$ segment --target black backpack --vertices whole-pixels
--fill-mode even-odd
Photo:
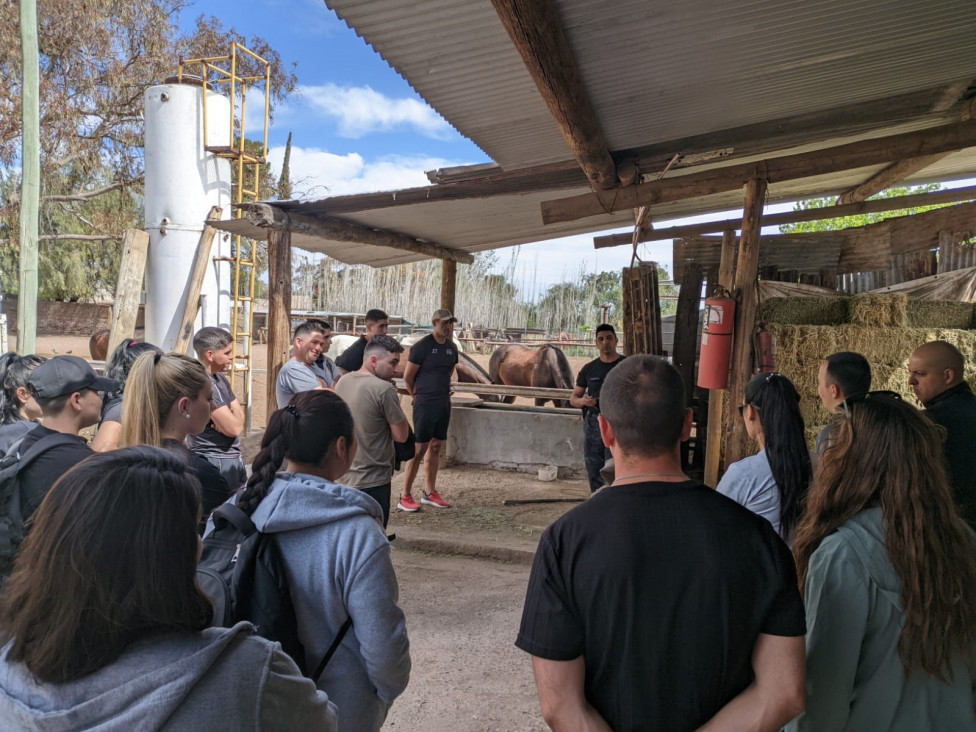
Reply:
[[[23,452],[20,448],[26,436],[14,442],[0,460],[0,575],[8,575],[25,533],[22,505],[22,488],[19,474],[36,460],[51,449],[63,445],[75,444],[78,439],[74,436],[58,432],[41,438],[34,442]]]
[[[245,620],[255,625],[258,634],[271,641],[277,641],[294,660],[305,675],[317,681],[351,625],[351,617],[347,619],[338,632],[325,655],[311,675],[306,667],[304,647],[298,637],[296,617],[278,546],[272,535],[258,531],[249,515],[236,505],[225,503],[213,512],[214,531],[203,541],[203,548],[197,572],[198,585],[211,600],[214,611],[211,627],[231,627],[237,622]]]

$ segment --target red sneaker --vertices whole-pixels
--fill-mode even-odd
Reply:
[[[401,496],[397,504],[398,509],[408,512],[415,512],[420,510],[420,505],[409,495],[401,495]]]
[[[437,491],[431,491],[429,494],[424,492],[421,501],[424,504],[430,505],[439,508],[450,508],[452,505],[444,500]]]

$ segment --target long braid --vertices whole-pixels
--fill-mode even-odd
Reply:
[[[237,505],[248,514],[253,514],[259,504],[267,495],[278,471],[285,458],[287,447],[287,440],[275,428],[275,417],[279,417],[280,412],[275,412],[262,440],[262,448],[252,463],[252,474],[238,496]],[[282,420],[278,418],[279,427]]]

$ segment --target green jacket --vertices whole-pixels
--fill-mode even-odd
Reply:
[[[976,665],[958,660],[954,663],[952,684],[946,684],[920,670],[906,679],[897,648],[903,621],[899,580],[885,550],[883,513],[879,507],[864,510],[825,539],[811,557],[805,585],[805,601],[807,624],[807,689],[806,712],[788,726],[788,732],[923,732],[928,730],[948,732],[976,730],[973,684]]]

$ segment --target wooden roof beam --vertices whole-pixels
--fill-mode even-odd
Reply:
[[[945,157],[948,153],[940,153],[934,155],[903,159],[885,168],[858,185],[842,193],[836,200],[836,204],[846,204],[860,202],[902,181],[909,176],[926,168]]]
[[[618,173],[593,107],[584,87],[554,0],[492,0],[492,5],[538,88],[543,99],[572,153],[585,173],[593,189],[604,191],[618,186]]]
[[[763,215],[763,226],[780,225],[845,217],[851,215],[882,212],[906,208],[976,200],[976,186],[873,200],[816,209],[809,209]],[[647,230],[642,234],[639,243],[672,239],[679,239],[738,229],[742,219],[725,219],[716,221]],[[594,237],[594,248],[600,249],[633,244],[631,232]]]
[[[252,225],[271,230],[283,230],[330,240],[367,244],[411,252],[430,257],[466,264],[473,264],[474,258],[472,254],[427,241],[417,239],[394,231],[375,229],[339,219],[325,217],[321,218],[286,211],[265,203],[250,203],[240,205],[247,219]]]
[[[646,205],[652,205],[717,194],[739,189],[747,181],[759,174],[771,183],[831,174],[847,170],[884,164],[905,158],[937,154],[976,146],[976,122],[972,121],[880,138],[875,138],[830,148],[719,168],[647,182],[609,191],[600,191],[561,199],[546,201],[541,204],[542,217],[545,224],[573,221],[589,217],[609,214]]]

